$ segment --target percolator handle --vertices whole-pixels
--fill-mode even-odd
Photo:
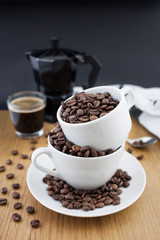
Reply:
[[[85,88],[89,88],[94,87],[99,74],[101,68],[101,64],[97,58],[95,56],[91,55],[87,55],[82,53],[83,54],[79,53],[81,54],[76,54],[75,57],[78,61],[78,63],[86,65],[86,64],[90,64],[91,66],[91,70],[88,77],[88,85],[83,87]]]

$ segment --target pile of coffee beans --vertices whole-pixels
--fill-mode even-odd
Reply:
[[[131,180],[131,176],[129,176],[127,172],[120,169],[118,169],[111,179],[104,185],[97,189],[93,190],[77,190],[72,187],[64,181],[58,178],[54,177],[50,175],[46,175],[43,179],[43,182],[47,184],[49,186],[45,189],[48,191],[48,195],[52,197],[53,199],[61,202],[62,206],[67,208],[70,209],[81,209],[85,211],[93,210],[97,208],[101,208],[108,205],[116,205],[120,204],[120,200],[121,200],[119,196],[122,192],[121,187],[125,187],[126,188],[130,185],[129,181]]]
[[[83,123],[95,120],[104,116],[114,109],[119,103],[119,101],[114,99],[113,98],[110,94],[109,92],[100,93],[92,94],[87,94],[84,92],[80,92],[72,97],[72,98],[66,101],[61,103],[62,107],[61,116],[63,120],[63,121],[74,124],[77,123]]]
[[[58,150],[64,153],[71,155],[82,157],[95,157],[107,155],[111,153],[113,153],[113,150],[111,149],[106,150],[108,151],[97,151],[94,149],[88,146],[85,146],[81,147],[77,145],[76,145],[70,141],[67,140],[63,132],[59,123],[57,123],[54,129],[49,134],[49,139],[52,146]]]

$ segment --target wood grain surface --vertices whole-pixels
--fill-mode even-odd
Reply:
[[[35,240],[39,239],[46,240],[54,239],[59,240],[68,240],[72,239],[81,240],[95,240],[129,240],[139,240],[143,239],[148,240],[156,240],[160,239],[160,141],[157,143],[142,150],[133,149],[133,154],[136,158],[139,154],[144,154],[144,158],[140,162],[144,168],[147,178],[147,183],[144,192],[138,200],[132,205],[126,209],[115,214],[102,217],[92,218],[79,218],[66,216],[47,209],[34,199],[28,189],[26,182],[26,176],[28,168],[31,163],[30,156],[32,153],[30,140],[25,140],[18,138],[15,134],[9,115],[8,111],[0,111],[0,166],[5,165],[6,169],[5,172],[0,172],[0,188],[4,187],[8,187],[8,193],[4,195],[0,191],[0,198],[6,197],[8,200],[7,206],[0,206],[0,240],[9,240],[13,239],[20,240]],[[130,134],[130,138],[142,136],[153,136],[133,119],[133,125]],[[21,186],[17,191],[21,196],[19,200],[13,199],[12,194],[15,190],[12,189],[12,184],[19,182]],[[35,218],[39,219],[41,223],[40,227],[36,229],[31,228],[30,221]],[[47,139],[43,136],[37,139],[39,140],[35,147],[47,146]],[[17,211],[22,217],[21,222],[17,223],[12,220],[12,214]],[[34,214],[28,214],[25,208],[29,205],[34,206],[36,211]],[[23,205],[22,209],[16,210],[12,207],[16,201],[20,201]],[[45,123],[45,133],[53,128],[54,124]],[[10,180],[6,178],[7,173],[15,173],[15,178]],[[16,149],[20,152],[17,156],[11,156],[11,150]],[[13,165],[6,165],[5,161],[9,158],[13,160]],[[24,169],[19,170],[16,166],[19,162],[24,165]],[[29,159],[22,159],[20,154],[27,154]],[[126,148],[128,148],[129,144],[126,144]]]

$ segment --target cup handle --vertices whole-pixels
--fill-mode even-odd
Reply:
[[[129,111],[134,104],[135,104],[135,99],[136,101],[135,96],[135,95],[133,91],[130,87],[122,87],[124,88],[120,89],[124,96],[125,96]]]
[[[57,170],[52,170],[45,167],[44,167],[38,163],[38,157],[43,154],[47,155],[50,159],[53,163],[53,161],[50,150],[48,147],[41,147],[37,149],[33,152],[33,153],[31,157],[32,162],[35,168],[48,174],[54,176],[63,180],[64,180],[60,175]],[[53,167],[54,169],[54,166]]]

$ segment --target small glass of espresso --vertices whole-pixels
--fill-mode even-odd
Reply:
[[[36,136],[40,136],[42,135],[44,131],[43,127],[44,119],[44,115],[46,103],[46,98],[42,93],[35,91],[22,91],[24,92],[19,92],[9,96],[7,100],[7,103],[13,125],[14,125],[17,136],[24,138],[31,138]]]

